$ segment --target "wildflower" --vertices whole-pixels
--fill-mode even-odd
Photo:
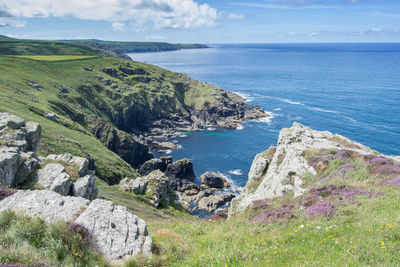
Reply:
[[[319,226],[315,227],[319,230],[322,228]]]
[[[384,246],[384,241],[380,241],[381,245]]]
[[[270,261],[268,258],[267,260],[268,264]]]

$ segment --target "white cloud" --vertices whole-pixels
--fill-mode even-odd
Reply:
[[[158,40],[158,41],[166,39],[165,38],[165,37],[157,35],[153,35],[149,36],[146,36],[145,39],[148,40]]]
[[[200,4],[192,0],[62,0],[2,0],[0,5],[1,11],[16,17],[23,17],[27,18],[38,17],[74,17],[80,19],[107,21],[113,22],[118,21],[117,23],[130,22],[137,27],[172,28],[184,28],[205,27],[214,26],[220,16],[216,9],[211,7],[207,4]]]
[[[123,31],[125,28],[125,24],[123,23],[118,22],[114,22],[113,21],[112,26],[113,31]]]
[[[227,15],[227,18],[230,19],[235,20],[239,20],[244,19],[245,16],[241,14],[231,13]]]

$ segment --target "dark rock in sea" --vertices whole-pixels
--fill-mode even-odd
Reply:
[[[190,181],[194,181],[195,175],[193,169],[193,165],[190,159],[182,159],[168,165],[165,174],[172,179],[185,179]]]
[[[215,172],[207,172],[201,175],[201,183],[209,187],[214,188],[226,188],[230,187],[230,185],[226,178],[222,175]]]

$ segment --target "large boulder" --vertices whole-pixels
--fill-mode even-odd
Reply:
[[[164,173],[159,170],[156,170],[151,173],[144,178],[148,181],[148,183],[146,191],[146,195],[150,195],[150,204],[155,207],[158,208],[162,202],[169,203],[169,196],[170,192],[169,187],[169,179]]]
[[[95,199],[97,197],[98,191],[98,190],[94,183],[94,175],[90,174],[80,178],[73,184],[72,191],[74,196],[79,197],[85,198],[91,200]]]
[[[21,152],[20,154],[23,160],[23,161],[18,170],[15,176],[15,180],[14,184],[18,184],[22,183],[27,179],[30,174],[36,170],[39,165],[41,161],[38,157],[34,152]]]
[[[214,172],[207,172],[201,175],[201,183],[206,186],[208,187],[215,188],[225,188],[230,187],[230,185],[227,180],[224,176],[218,173]]]
[[[174,179],[184,179],[192,181],[194,180],[195,176],[192,163],[191,160],[187,159],[182,159],[168,165],[165,173],[169,178]]]
[[[111,263],[115,263],[139,254],[143,254],[147,256],[151,256],[152,239],[148,235],[145,221],[130,213],[126,207],[116,205],[110,201],[100,200],[94,200],[74,222],[87,228],[92,236],[97,247]]]
[[[63,196],[67,196],[70,193],[72,184],[71,180],[69,175],[65,173],[61,173],[54,179],[49,189],[51,191],[57,192],[58,193]]]
[[[86,199],[73,197],[66,197],[54,192],[45,190],[39,190],[31,191],[19,191],[1,201],[0,202],[0,211],[11,210],[27,216],[33,216],[41,218],[51,223],[57,222],[59,220],[68,222],[73,220],[78,217],[82,210],[88,206],[90,202]]]
[[[37,184],[43,188],[44,189],[50,189],[51,186],[56,178],[63,173],[65,169],[63,165],[59,164],[46,164],[42,169],[38,170],[37,175]]]

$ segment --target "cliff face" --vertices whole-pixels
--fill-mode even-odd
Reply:
[[[342,136],[325,131],[317,131],[295,122],[291,128],[282,129],[276,147],[272,147],[266,151],[257,155],[254,160],[249,175],[249,180],[242,194],[232,201],[229,212],[230,216],[251,207],[258,201],[271,199],[292,194],[294,198],[301,196],[314,186],[321,185],[339,177],[346,177],[349,173],[358,171],[360,167],[365,169],[364,179],[376,178],[378,180],[396,175],[396,165],[399,170],[398,158],[383,155],[363,145]],[[384,172],[381,177],[378,167],[373,161],[382,162],[388,169],[393,168],[393,172]]]

